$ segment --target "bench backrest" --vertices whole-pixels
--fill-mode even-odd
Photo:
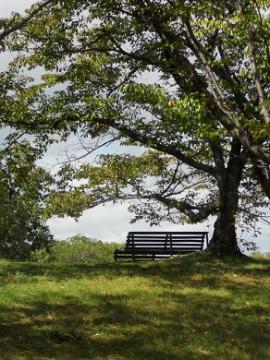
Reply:
[[[184,251],[194,251],[203,250],[204,244],[208,247],[208,232],[129,232],[127,236],[126,244],[125,249],[131,251],[129,250],[140,251],[159,251],[161,252],[170,251],[174,253]]]

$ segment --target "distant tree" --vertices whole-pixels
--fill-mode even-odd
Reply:
[[[95,240],[82,235],[76,235],[72,237],[65,240],[58,240],[52,245],[49,259],[46,255],[43,258],[42,256],[44,252],[37,251],[34,255],[36,256],[36,260],[43,261],[52,261],[60,263],[69,264],[85,264],[104,263],[113,261],[113,253],[116,248],[119,247],[119,244],[113,243],[106,243],[99,240]],[[38,259],[37,255],[41,255],[39,259]]]
[[[209,180],[209,186],[203,199],[198,194],[184,198],[161,191],[156,201],[178,210],[195,222],[211,214],[218,216],[209,250],[216,254],[240,254],[236,237],[236,218],[239,212],[239,191],[242,180],[246,175],[251,180],[242,183],[249,190],[255,173],[267,194],[267,188],[263,182],[268,176],[267,169],[261,161],[267,162],[266,152],[269,147],[269,112],[268,108],[269,72],[269,1],[238,0],[218,2],[210,0],[189,1],[153,0],[99,1],[74,0],[70,1],[55,1],[39,15],[39,22],[31,21],[9,47],[15,49],[28,47],[29,53],[16,61],[19,65],[44,66],[48,72],[43,78],[44,82],[40,87],[61,85],[64,90],[58,90],[51,96],[45,93],[42,99],[35,105],[32,117],[20,116],[15,123],[36,132],[41,128],[54,131],[61,129],[65,133],[80,130],[83,136],[98,139],[102,136],[106,139],[105,143],[116,138],[125,143],[151,148],[181,164],[181,169],[189,174],[190,186]],[[91,196],[84,202],[90,206],[99,202]],[[74,194],[64,193],[72,206],[75,200]],[[109,187],[111,182],[105,165],[105,177]],[[25,98],[31,100],[34,96],[31,92]],[[101,175],[99,179],[102,188],[104,183]],[[176,179],[171,171],[171,182]],[[98,189],[99,185],[95,183],[92,188]],[[187,187],[183,181],[183,191]],[[26,109],[30,109],[26,101]]]
[[[36,161],[40,154],[39,150],[32,147],[25,140],[20,143],[16,143],[9,146],[0,152],[0,256],[12,259],[24,260],[29,259],[31,252],[37,249],[44,248],[48,249],[53,239],[48,227],[45,224],[44,210],[45,206],[45,200],[49,193],[53,181],[50,175],[42,168],[36,165]]]

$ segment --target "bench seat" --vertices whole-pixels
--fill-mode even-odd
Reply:
[[[132,261],[139,260],[158,259],[171,257],[175,255],[185,254],[198,251],[201,251],[208,246],[208,232],[129,232],[126,241],[124,250],[115,249],[114,257],[116,261],[119,259],[134,260]]]

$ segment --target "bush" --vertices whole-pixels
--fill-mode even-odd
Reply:
[[[52,261],[59,263],[66,264],[90,264],[112,262],[113,260],[113,254],[115,249],[119,248],[119,244],[113,243],[105,243],[101,241],[88,238],[86,236],[78,235],[73,237],[66,240],[61,240],[57,241],[51,246],[50,250],[50,254],[44,250],[39,250],[33,253],[32,258],[33,261],[41,262]]]
[[[31,253],[31,261],[36,262],[49,262],[51,259],[51,255],[49,251],[51,250],[45,248],[41,248],[36,250]],[[54,246],[52,245],[51,245],[50,249]]]

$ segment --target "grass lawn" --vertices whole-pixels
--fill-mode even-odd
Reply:
[[[53,264],[45,265],[0,261],[0,360],[38,359],[43,360],[80,360],[97,359],[116,360],[143,359],[150,360],[203,359],[270,360],[270,258],[242,259],[235,263],[230,260],[213,260],[205,254],[194,254],[180,259],[132,264],[123,263],[74,267]]]

